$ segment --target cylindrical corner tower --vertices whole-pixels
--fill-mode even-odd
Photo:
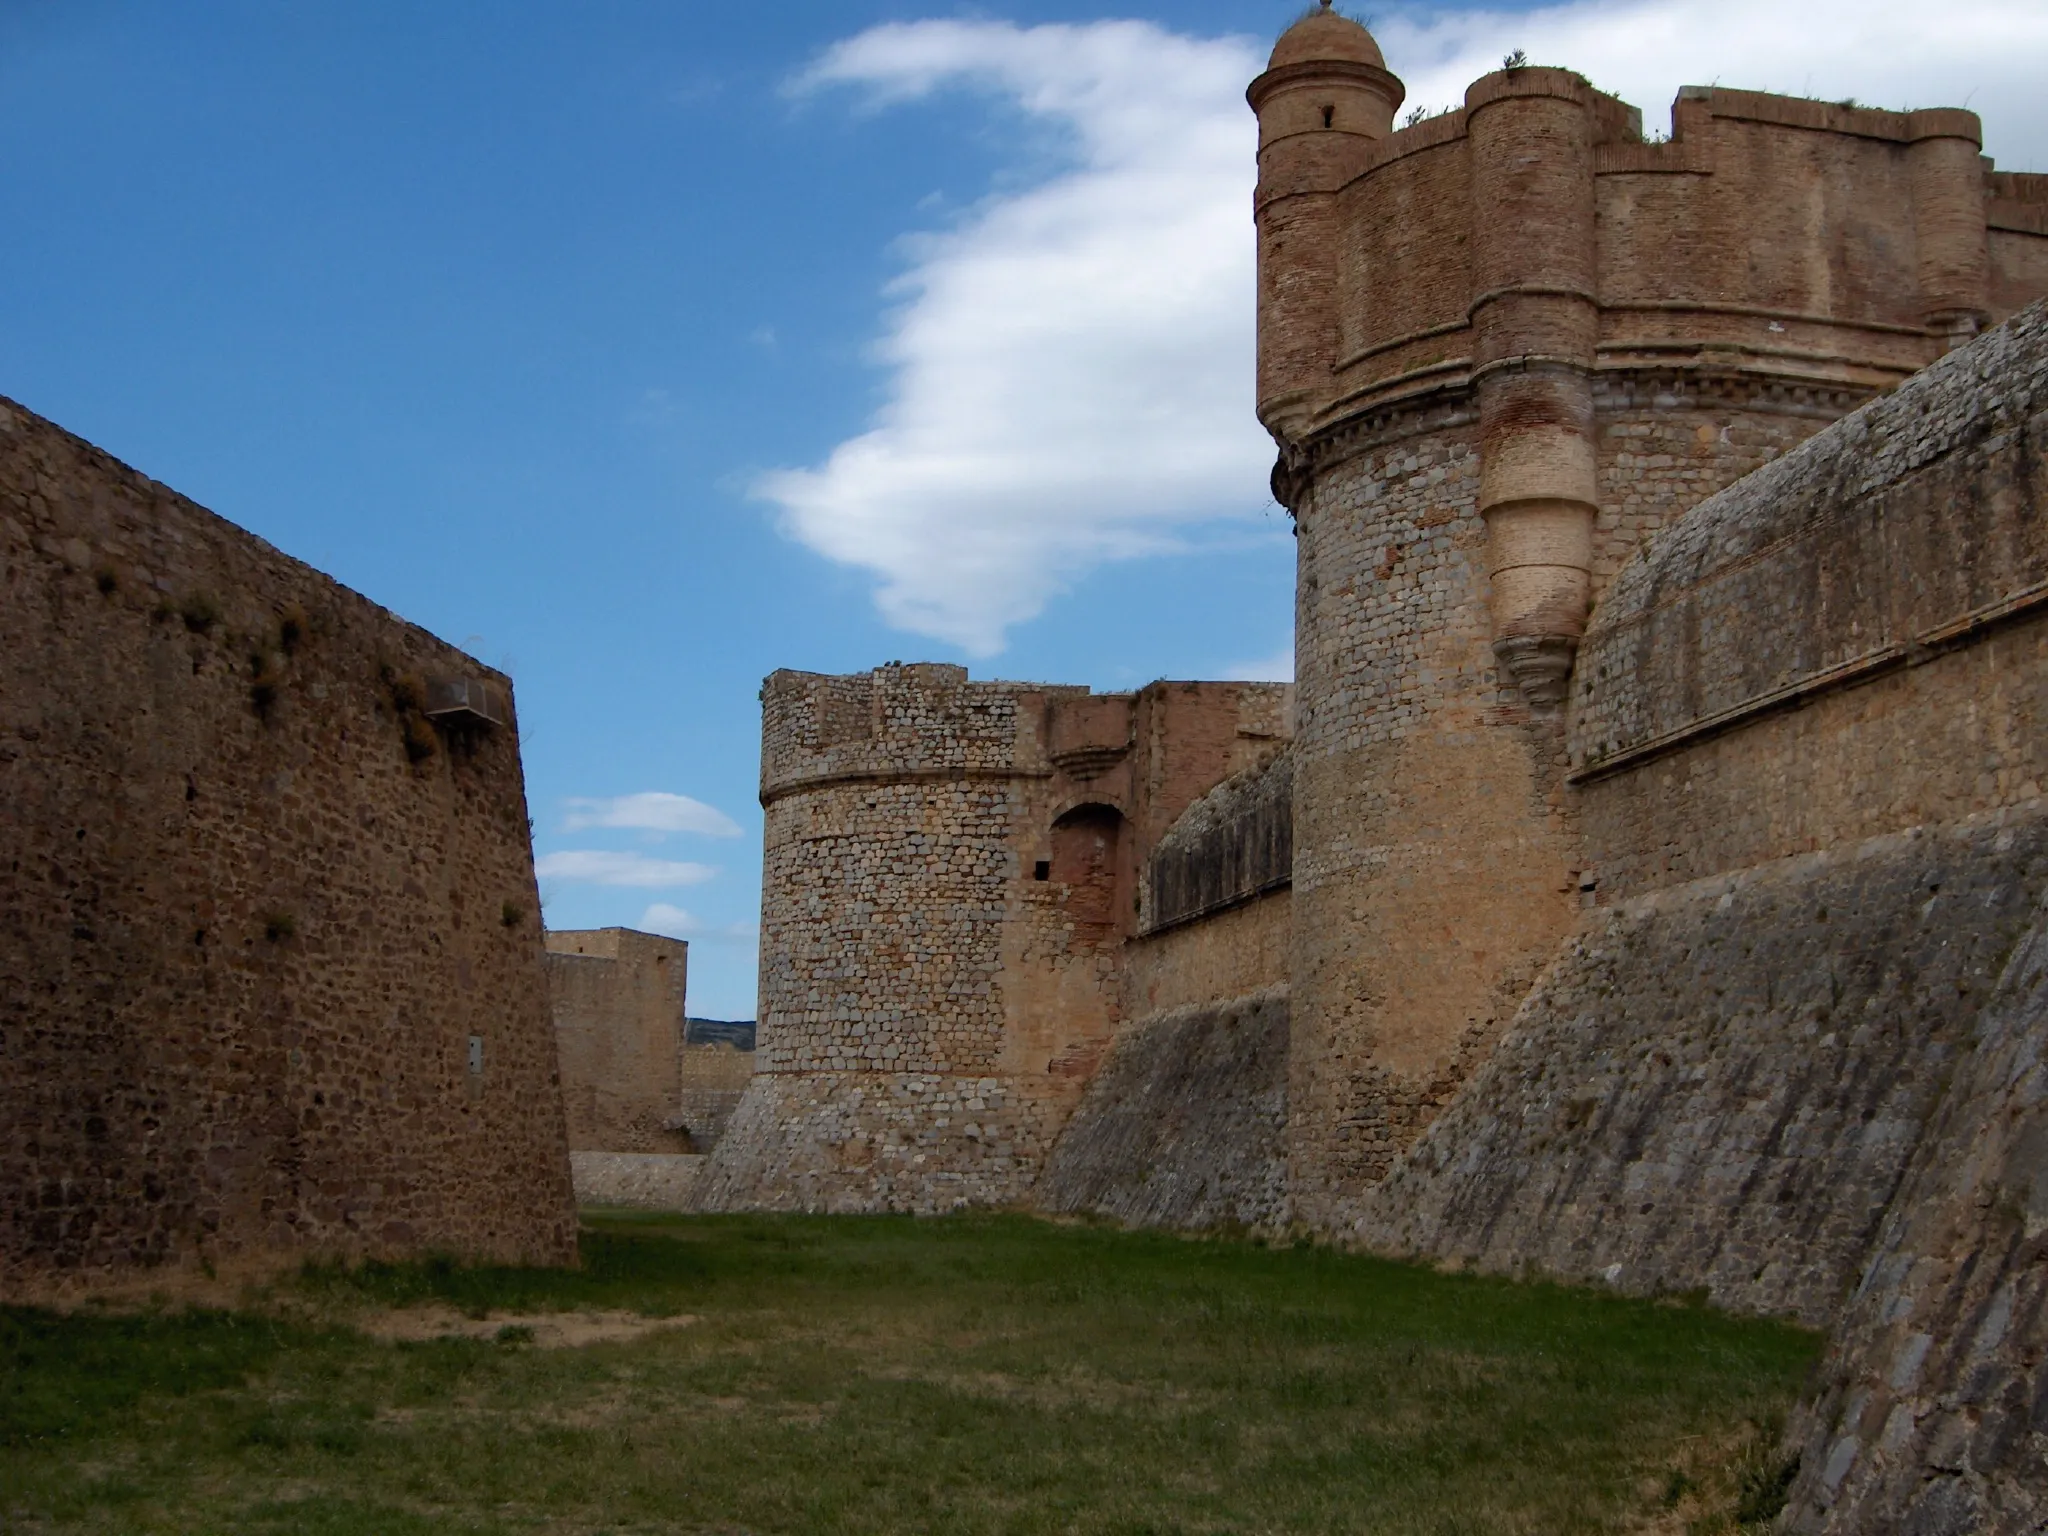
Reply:
[[[1131,698],[1074,688],[971,680],[957,665],[895,664],[848,677],[778,671],[763,687],[762,797],[765,827],[757,1068],[709,1164],[698,1198],[706,1207],[932,1211],[1023,1199],[1114,1028],[1121,993],[1120,946],[1128,927]]]
[[[1539,968],[1602,888],[1583,844],[1568,729],[1575,657],[1607,583],[1638,548],[1699,503],[1884,391],[2039,293],[2048,258],[2034,193],[1980,161],[1977,119],[1962,111],[1897,112],[1715,87],[1682,91],[1669,139],[1645,139],[1639,111],[1566,70],[1510,61],[1470,86],[1461,108],[1391,120],[1402,93],[1365,30],[1323,8],[1291,27],[1248,94],[1259,119],[1259,416],[1280,444],[1272,487],[1294,515],[1298,544],[1288,1165],[1298,1212],[1314,1224],[1343,1226],[1356,1196],[1382,1176],[1487,1054]]]
[[[1305,410],[1337,359],[1336,268],[1340,237],[1334,194],[1362,165],[1373,144],[1387,137],[1404,93],[1367,30],[1324,4],[1285,32],[1246,95],[1259,121],[1259,182],[1255,200],[1259,280],[1258,415],[1277,437],[1297,429],[1305,422]]]

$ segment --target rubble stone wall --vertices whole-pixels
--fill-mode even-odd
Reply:
[[[319,1257],[454,1255],[508,1262],[572,1262],[574,1219],[515,724],[438,727],[421,712],[436,677],[480,679],[511,699],[507,679],[20,407],[0,401],[0,1085],[0,1293],[105,1284],[203,1262],[223,1272]]]
[[[1197,1228],[1223,1225],[1278,1226],[1288,1218],[1285,1143],[1288,1006],[1285,985],[1226,1000],[1188,1005],[1152,1015],[1121,1031],[1055,1146],[1037,1188],[1036,1203],[1048,1211],[1099,1215],[1133,1224]]]
[[[2038,744],[2048,720],[2048,628],[2040,524],[2048,499],[2048,303],[1959,351],[1676,523],[1614,579],[1581,658],[1570,737],[1593,909],[1523,1004],[1499,1049],[1363,1203],[1352,1230],[1372,1247],[1505,1269],[1529,1268],[1646,1291],[1706,1288],[1718,1303],[1839,1325],[1823,1397],[1808,1415],[1794,1523],[1808,1531],[1859,1532],[1912,1512],[1913,1530],[2024,1530],[2037,1515],[2039,1304],[2033,1199],[2042,909],[2048,895],[2048,821]]]
[[[1285,746],[1290,690],[1278,685],[1156,683],[1134,695],[969,679],[959,667],[913,664],[845,678],[777,672],[764,687],[764,861],[762,1014],[756,1067],[700,1186],[705,1205],[921,1210],[1026,1199],[1055,1137],[1125,1017],[1125,959],[1139,916],[1143,847],[1216,783],[1265,764]]]

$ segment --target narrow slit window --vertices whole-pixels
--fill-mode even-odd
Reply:
[[[1040,860],[1034,863],[1033,872],[1033,880],[1038,881],[1047,881],[1050,877],[1050,860]]]

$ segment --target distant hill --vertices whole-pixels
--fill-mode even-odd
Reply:
[[[728,1044],[742,1051],[754,1051],[756,1040],[756,1021],[725,1021],[693,1017],[686,1019],[685,1043],[689,1045]]]

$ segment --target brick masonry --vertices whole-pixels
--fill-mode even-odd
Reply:
[[[307,1258],[441,1252],[506,1262],[572,1262],[574,1223],[510,684],[498,674],[18,406],[0,401],[0,922],[0,1290],[12,1296],[139,1281],[203,1264],[228,1273]],[[497,692],[502,724],[438,725],[426,715],[440,678],[469,679]]]

